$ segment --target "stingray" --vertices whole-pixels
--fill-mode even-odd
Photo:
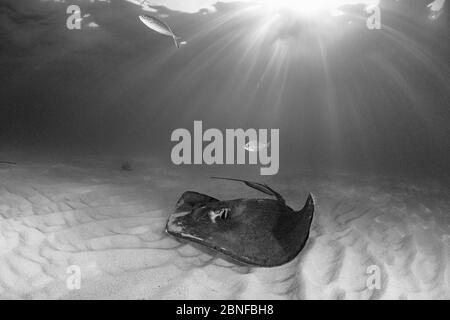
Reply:
[[[273,267],[282,265],[291,261],[301,252],[307,241],[314,211],[314,200],[310,193],[302,210],[296,211],[289,207],[281,195],[265,184],[236,179],[215,177],[212,178],[243,182],[248,186],[268,195],[275,197],[275,199],[260,198],[256,199],[236,199],[223,201],[201,193],[190,191],[184,192],[177,203],[175,212],[170,215],[166,227],[166,232],[179,239],[185,240],[199,244],[242,264],[263,267]]]

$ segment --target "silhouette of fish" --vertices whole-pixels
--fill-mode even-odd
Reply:
[[[310,193],[302,210],[295,211],[286,205],[285,201],[281,195],[268,186],[264,184],[237,179],[213,177],[215,179],[220,179],[244,182],[248,186],[276,198],[277,199],[239,199],[223,201],[197,192],[189,191],[185,192],[177,202],[175,212],[170,215],[166,227],[166,232],[175,237],[197,243],[222,254],[238,262],[254,266],[267,267],[273,267],[282,265],[294,259],[304,247],[308,238],[314,210],[314,201]]]
[[[178,49],[180,47],[180,43],[185,43],[180,41],[181,38],[176,36],[168,25],[163,21],[153,16],[145,15],[140,15],[139,18],[146,26],[155,31],[161,34],[172,37],[175,45]]]

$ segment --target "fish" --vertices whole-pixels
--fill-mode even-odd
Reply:
[[[432,20],[436,20],[440,17],[443,12],[443,10],[442,10],[445,4],[445,0],[436,0],[426,6],[428,7],[430,12],[428,16],[428,18]]]
[[[255,152],[266,149],[270,144],[270,142],[268,143],[258,143],[257,141],[253,140],[244,145],[244,149],[250,152]]]
[[[297,211],[288,206],[280,194],[265,184],[238,179],[218,177],[211,177],[215,179],[228,180],[242,182],[248,186],[276,198],[271,200],[266,198],[222,200],[194,191],[185,191],[176,204],[175,211],[168,217],[165,232],[179,240],[190,242],[226,258],[239,264],[257,267],[274,267],[283,265],[293,260],[301,252],[308,240],[315,206],[313,196],[309,194],[303,208]]]
[[[155,31],[166,36],[168,36],[172,37],[175,45],[178,49],[180,46],[180,44],[184,44],[186,42],[182,42],[180,37],[177,37],[173,32],[169,26],[163,21],[153,16],[145,15],[140,15],[139,18],[146,26]]]
[[[445,2],[445,0],[436,0],[431,3],[430,3],[426,6],[432,11],[441,11],[444,6]]]

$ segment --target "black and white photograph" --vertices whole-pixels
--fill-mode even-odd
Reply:
[[[207,317],[217,314],[275,315],[282,310],[273,300],[417,300],[450,300],[450,46],[449,1],[439,0],[0,0],[0,300],[176,300],[167,314]],[[223,301],[212,307],[207,301]]]

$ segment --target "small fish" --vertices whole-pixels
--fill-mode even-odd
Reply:
[[[257,152],[257,151],[266,149],[270,144],[270,142],[268,143],[258,143],[257,141],[253,140],[251,141],[248,142],[248,143],[244,145],[244,149],[250,152]]]
[[[184,44],[186,42],[180,42],[181,38],[176,36],[168,25],[163,21],[153,16],[145,15],[140,15],[139,18],[146,26],[155,31],[166,36],[168,36],[172,37],[175,45],[178,49],[180,46],[180,44]]]
[[[276,198],[277,199],[237,199],[224,201],[196,192],[188,191],[183,194],[177,203],[175,212],[170,215],[166,227],[166,232],[174,237],[199,244],[240,263],[254,266],[267,267],[273,267],[282,265],[294,259],[304,247],[308,238],[314,210],[314,199],[309,195],[303,208],[297,212],[287,206],[282,196],[267,185],[238,179],[212,177],[218,179],[232,180],[243,182],[248,186]]]
[[[446,0],[436,0],[431,3],[428,4],[427,7],[430,8],[431,11],[440,11],[444,7],[445,1]]]
[[[432,20],[436,20],[440,17],[443,12],[442,8],[444,7],[445,1],[446,0],[436,0],[426,6],[430,9],[429,10],[428,18]]]

